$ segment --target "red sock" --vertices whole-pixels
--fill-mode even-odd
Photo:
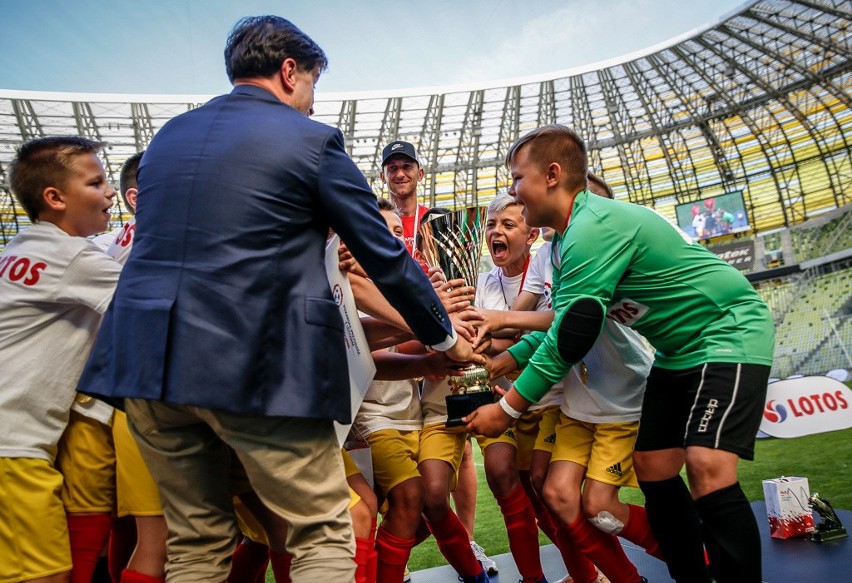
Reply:
[[[531,500],[538,528],[550,539],[552,543],[556,544],[557,539],[556,528],[554,521],[550,513],[540,501],[533,501]]]
[[[482,572],[482,567],[474,555],[470,546],[467,532],[458,517],[453,511],[449,510],[445,518],[441,521],[429,524],[430,530],[435,537],[440,551],[454,569],[463,577],[473,577]]]
[[[377,566],[376,583],[399,583],[403,578],[405,567],[416,539],[404,539],[388,532],[385,528],[379,527],[376,535],[375,548],[377,552]]]
[[[110,576],[113,583],[121,583],[122,572],[127,565],[135,549],[137,539],[135,523],[135,518],[131,516],[124,517],[113,519],[111,523],[108,553],[108,560]]]
[[[636,567],[630,562],[616,537],[604,533],[592,525],[582,514],[572,524],[568,525],[568,531],[579,551],[585,553],[612,583],[635,583],[641,580]]]
[[[580,551],[572,539],[566,527],[559,521],[555,521],[556,529],[556,545],[559,550],[569,574],[575,583],[591,583],[598,580],[598,575],[592,560]]]
[[[137,572],[129,569],[124,569],[121,574],[121,583],[165,583],[165,577],[155,577]]]
[[[356,568],[355,577],[355,583],[372,583],[369,577],[370,565],[370,560],[372,555],[377,553],[375,546],[375,542],[371,539],[355,537],[356,548],[355,557]]]
[[[99,557],[107,541],[109,534],[111,519],[110,515],[106,513],[100,514],[73,514],[67,514],[67,519],[72,559],[71,583],[91,583],[92,576]]]
[[[633,543],[645,549],[647,553],[661,560],[665,560],[650,527],[645,508],[640,506],[629,504],[629,517],[627,522],[620,534],[620,536]]]
[[[264,581],[268,565],[270,561],[269,554],[269,550],[266,545],[250,541],[246,542],[247,539],[237,545],[232,557],[231,568],[227,581],[229,583],[240,583],[260,581]]]
[[[367,568],[367,581],[371,583],[377,582],[378,554],[376,548],[376,540],[377,530],[376,521],[374,517],[371,528],[370,539],[372,542],[372,549],[368,557]]]
[[[521,484],[510,494],[505,496],[495,496],[503,516],[507,531],[510,549],[521,576],[523,583],[537,583],[544,578],[539,555],[538,530],[532,506]]]
[[[290,569],[293,557],[289,552],[277,553],[271,550],[269,550],[269,557],[276,583],[291,583],[290,574]]]

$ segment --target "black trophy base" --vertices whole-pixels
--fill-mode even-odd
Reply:
[[[446,424],[447,427],[454,427],[464,425],[462,418],[466,416],[481,406],[493,403],[493,393],[489,390],[483,390],[458,394],[454,394],[446,396],[447,413],[448,417]]]
[[[846,529],[842,527],[823,530],[818,529],[811,533],[810,540],[814,542],[825,542],[840,539],[848,536]]]

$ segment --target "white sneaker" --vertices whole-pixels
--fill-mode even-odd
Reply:
[[[497,575],[498,569],[496,562],[487,556],[483,548],[474,541],[470,541],[471,548],[477,560],[481,562],[483,567],[489,576]]]

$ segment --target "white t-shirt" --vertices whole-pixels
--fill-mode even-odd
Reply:
[[[422,428],[422,418],[418,382],[412,379],[394,381],[374,380],[369,387],[359,410],[356,415],[351,432],[356,439],[363,440],[372,433],[384,429],[396,429],[402,431],[418,430]],[[391,347],[387,351],[396,352],[396,347]]]
[[[67,424],[77,382],[89,353],[102,318],[112,297],[122,267],[89,240],[69,235],[51,222],[38,222],[17,235],[0,254],[0,396],[0,457],[21,457],[54,460],[59,439]]]
[[[116,230],[112,241],[106,249],[106,253],[122,265],[125,264],[130,253],[135,234],[136,224],[135,216],[132,216],[121,228]]]
[[[495,310],[509,310],[521,291],[521,285],[529,276],[529,266],[526,277],[523,273],[511,277],[504,275],[500,267],[495,267],[491,271],[480,274],[476,290],[476,295],[474,303],[479,308]],[[562,403],[562,385],[558,382],[541,400],[529,407],[530,411]],[[512,385],[508,379],[501,377],[493,382],[507,391]],[[548,309],[547,300],[543,295],[537,302],[536,311],[543,311]]]
[[[564,391],[561,409],[568,417],[591,423],[615,423],[639,420],[646,379],[654,359],[639,334],[607,317],[601,335],[583,360],[586,368],[586,383],[581,382],[581,366],[577,364],[563,380]],[[552,266],[550,261],[551,243],[545,242],[531,261],[524,287],[525,291],[545,294],[550,305],[550,290],[552,279]]]
[[[124,227],[118,227],[112,230],[89,238],[96,246],[104,251],[106,251],[116,238],[123,228]]]

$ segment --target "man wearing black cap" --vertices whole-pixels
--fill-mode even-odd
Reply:
[[[383,149],[381,178],[388,186],[392,200],[400,212],[404,233],[404,242],[409,252],[415,247],[417,228],[428,207],[417,203],[417,185],[424,177],[424,171],[419,162],[415,147],[411,143],[398,140],[389,144]]]

